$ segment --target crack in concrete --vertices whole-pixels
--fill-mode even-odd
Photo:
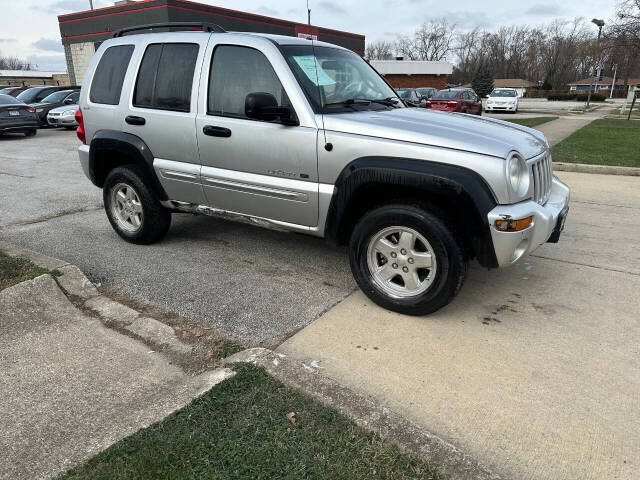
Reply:
[[[10,228],[46,222],[50,220],[58,218],[69,215],[86,212],[101,210],[103,208],[101,204],[100,206],[88,207],[83,207],[72,209],[67,210],[54,214],[46,216],[39,217],[32,219],[14,221],[4,225],[0,225],[0,231]]]
[[[35,178],[35,176],[25,175],[16,174],[5,172],[0,171],[0,175],[4,175],[22,178],[25,178],[30,179]]]
[[[636,276],[640,276],[640,273],[637,273],[618,269],[599,266],[591,264],[570,261],[568,260],[563,260],[555,258],[547,257],[540,255],[530,254],[531,257],[539,258],[553,261],[575,265],[582,266],[610,271],[620,273],[632,275]]]
[[[603,203],[593,202],[589,201],[585,201],[571,200],[571,203],[586,204],[590,205],[605,206],[619,208],[637,209],[637,207],[626,205],[619,205]]]

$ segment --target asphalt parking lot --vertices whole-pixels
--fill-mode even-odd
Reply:
[[[174,215],[171,230],[164,242],[146,247],[127,244],[113,232],[102,209],[101,191],[92,185],[82,172],[77,159],[75,131],[41,130],[35,138],[0,137],[0,238],[77,265],[91,280],[138,300],[146,301],[214,327],[223,335],[237,340],[247,346],[275,346],[356,289],[344,250],[329,247],[321,240],[297,234],[280,232],[228,221],[182,214]]]

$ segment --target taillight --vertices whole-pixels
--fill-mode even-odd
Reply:
[[[36,109],[32,107],[27,107],[26,110],[27,112],[32,113],[36,113]]]
[[[78,124],[77,131],[76,129],[78,139],[84,144],[86,144],[86,139],[84,126],[83,117],[81,109],[78,109],[75,113],[75,119]]]

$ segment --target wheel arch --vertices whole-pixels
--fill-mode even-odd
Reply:
[[[498,267],[489,228],[487,214],[497,203],[493,193],[482,177],[474,171],[459,166],[406,158],[384,157],[362,157],[353,161],[342,170],[335,184],[336,189],[328,211],[325,236],[331,243],[346,244],[357,221],[369,210],[390,201],[417,201],[428,206],[433,212],[455,228],[464,240],[464,249],[469,256],[477,258],[482,265],[488,268]]]
[[[144,182],[148,185],[155,196],[160,200],[167,200],[167,195],[159,181],[153,167],[154,156],[144,141],[140,138],[132,134],[113,130],[100,130],[94,136],[91,142],[89,152],[89,172],[92,182],[101,189],[105,180],[110,171],[121,166],[133,164],[138,167],[143,177]]]

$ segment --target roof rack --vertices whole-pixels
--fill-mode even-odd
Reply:
[[[168,22],[164,23],[160,23],[141,25],[123,28],[116,31],[113,36],[115,38],[121,37],[130,32],[142,30],[148,30],[158,28],[200,28],[206,32],[226,33],[226,30],[216,24],[205,22]]]

